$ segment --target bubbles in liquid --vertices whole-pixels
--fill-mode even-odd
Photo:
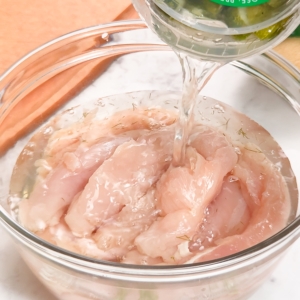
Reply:
[[[235,182],[239,180],[239,178],[235,176],[229,176],[228,181],[232,183],[233,182]]]
[[[96,105],[101,107],[105,107],[105,102],[104,104],[102,99],[98,99],[96,102]]]
[[[104,33],[101,35],[102,39],[103,39],[108,42],[109,40],[109,34],[108,33]]]
[[[220,42],[224,39],[220,38],[216,38],[218,39],[214,39],[214,42],[218,43],[216,42]]]
[[[74,113],[74,109],[72,108],[68,110],[68,113],[71,115],[75,114]]]
[[[218,104],[214,106],[213,109],[216,110],[220,113],[224,113],[225,112],[223,107],[220,105]]]
[[[234,149],[237,154],[241,154],[241,149],[238,147],[234,147]]]

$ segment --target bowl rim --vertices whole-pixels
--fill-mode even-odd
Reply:
[[[61,264],[71,266],[75,264],[90,269],[102,271],[106,270],[110,272],[112,267],[118,273],[125,274],[153,276],[162,275],[170,275],[169,271],[173,271],[171,275],[185,275],[188,273],[200,273],[210,271],[218,271],[223,268],[235,266],[236,264],[247,263],[256,257],[287,241],[295,241],[300,233],[300,215],[283,229],[274,235],[260,243],[237,253],[218,259],[205,262],[181,265],[151,266],[124,264],[101,260],[74,253],[47,242],[36,236],[16,222],[10,214],[0,204],[0,222],[12,236],[42,256],[51,256],[52,260],[57,261]],[[73,37],[91,33],[96,30],[120,26],[132,25],[131,29],[146,29],[145,22],[138,20],[127,20],[114,22],[88,27],[71,32],[61,36],[46,43],[30,52],[15,63],[5,72],[0,77],[0,82],[10,75],[19,65],[36,54],[45,49]],[[284,68],[284,72],[288,73],[299,81],[300,75],[300,71],[278,54],[272,51],[261,55]],[[151,43],[155,46],[159,43]]]

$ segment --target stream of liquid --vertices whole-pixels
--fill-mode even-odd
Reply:
[[[179,117],[176,125],[175,134],[173,154],[173,166],[180,166],[184,165],[185,159],[185,151],[190,131],[193,126],[193,113],[196,103],[198,94],[199,94],[216,70],[222,65],[220,62],[216,62],[198,59],[187,55],[181,52],[177,52],[183,71],[183,90],[182,97],[179,109]]]
[[[237,30],[249,25],[240,22],[248,14],[252,17],[251,24],[259,24],[267,18],[266,10],[275,16],[279,12],[282,2],[277,9],[274,5],[261,7],[261,14],[253,14],[252,8],[245,7],[241,9],[223,7],[210,1],[173,1],[153,0],[149,1],[137,0],[134,2],[150,28],[167,44],[173,49],[179,58],[183,72],[183,95],[179,111],[180,113],[176,128],[173,157],[173,166],[184,166],[185,158],[185,151],[190,129],[193,123],[193,110],[195,106],[197,97],[216,69],[227,62],[257,53],[279,35],[293,20],[279,22],[271,27],[264,28],[257,31],[257,28],[253,27],[253,32],[241,33]],[[225,27],[230,29],[233,25],[234,31],[230,34],[224,34],[210,28],[216,28]],[[202,24],[209,22],[210,30],[206,32]]]

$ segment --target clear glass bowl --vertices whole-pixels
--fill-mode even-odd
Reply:
[[[168,47],[160,42],[142,22],[138,21],[119,22],[83,29],[56,39],[32,52],[19,61],[0,77],[0,156],[0,222],[13,238],[22,257],[39,280],[59,299],[97,299],[101,300],[124,299],[133,300],[164,299],[180,300],[199,299],[247,299],[268,277],[287,249],[300,235],[300,212],[297,208],[299,200],[294,190],[294,216],[287,227],[269,239],[247,250],[225,258],[205,263],[177,266],[163,266],[157,267],[125,265],[97,260],[72,253],[47,243],[20,226],[11,215],[7,202],[11,175],[16,161],[22,149],[36,131],[56,113],[80,105],[97,105],[104,116],[118,109],[132,106],[133,97],[129,94],[122,96],[124,100],[121,105],[117,102],[114,109],[107,109],[99,99],[107,96],[137,91],[165,91],[153,93],[152,97],[155,104],[166,105],[165,98],[169,97],[168,107],[176,106],[181,89],[181,69],[176,56]],[[253,58],[229,64],[218,70],[203,91],[206,96],[214,98],[230,105],[235,109],[247,115],[267,129],[279,143],[289,158],[299,185],[300,171],[299,165],[300,143],[299,135],[300,121],[300,98],[299,91],[300,73],[273,52]],[[108,98],[111,108],[120,97],[112,96]]]
[[[300,22],[300,14],[299,16],[300,5],[299,1],[287,1],[286,5],[280,8],[280,12],[260,23],[247,26],[233,27],[219,25],[220,22],[212,21],[200,21],[193,17],[188,19],[183,19],[181,14],[170,8],[161,0],[132,0],[136,9],[147,24],[163,41],[169,45],[176,51],[183,52],[191,56],[195,56],[207,60],[218,61],[224,63],[245,58],[255,54],[260,54],[274,47],[289,36],[293,32]],[[171,1],[166,1],[169,5]],[[232,20],[236,17],[232,15]]]

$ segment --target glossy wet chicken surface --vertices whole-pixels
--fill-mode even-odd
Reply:
[[[180,264],[206,261],[226,256],[248,248],[266,239],[285,227],[291,212],[291,204],[288,189],[283,177],[275,166],[258,146],[250,142],[243,144],[234,140],[217,127],[197,123],[193,128],[186,150],[186,158],[183,167],[172,166],[172,155],[174,135],[174,124],[178,115],[168,110],[142,107],[118,112],[105,120],[98,120],[93,113],[87,113],[80,121],[61,129],[57,128],[54,121],[35,135],[43,149],[40,156],[34,160],[36,176],[30,193],[20,201],[18,219],[22,225],[44,239],[58,246],[77,253],[99,259],[125,263],[151,265]],[[38,134],[44,136],[47,130],[47,138],[42,141]]]

